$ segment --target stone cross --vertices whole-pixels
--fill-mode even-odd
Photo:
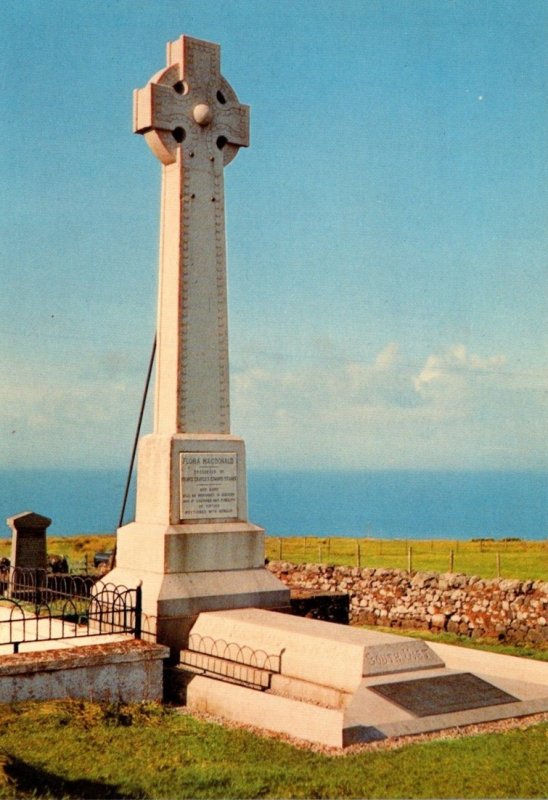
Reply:
[[[153,152],[162,163],[162,195],[155,428],[155,433],[230,433],[228,370],[228,344],[223,169],[236,155],[240,147],[249,145],[249,107],[239,103],[235,93],[220,73],[220,46],[183,35],[167,46],[167,67],[155,75],[145,88],[134,91],[134,131],[143,135]]]
[[[143,610],[150,630],[176,654],[187,642],[188,633],[199,613],[221,608],[264,607],[288,609],[289,590],[264,567],[264,530],[248,521],[244,440],[230,432],[225,238],[223,169],[249,141],[249,108],[239,103],[234,91],[220,73],[220,46],[184,36],[167,47],[167,66],[134,94],[134,131],[143,135],[162,165],[162,186],[155,420],[154,432],[139,441],[135,521],[117,530],[116,566],[103,581],[130,587],[142,585]]]

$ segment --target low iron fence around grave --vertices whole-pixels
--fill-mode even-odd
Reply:
[[[112,584],[95,583],[91,577],[53,574],[45,570],[17,569],[0,572],[0,654],[4,649],[17,654],[24,643],[32,650],[32,643],[94,637],[112,634],[127,634],[139,639],[142,635],[142,605],[141,586],[133,589]]]

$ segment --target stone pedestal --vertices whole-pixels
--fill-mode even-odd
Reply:
[[[159,642],[170,645],[174,653],[186,646],[189,631],[201,611],[256,607],[284,610],[289,608],[289,590],[264,567],[264,530],[248,521],[245,477],[245,448],[242,439],[231,435],[189,434],[166,435],[152,434],[141,439],[139,450],[136,519],[118,530],[117,539],[116,566],[103,581],[133,587],[142,582],[143,597],[144,629],[156,633]]]

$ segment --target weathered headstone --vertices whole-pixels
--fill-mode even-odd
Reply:
[[[47,529],[51,523],[51,519],[33,512],[24,512],[13,516],[6,519],[7,524],[12,531],[11,550],[11,569],[47,570]]]
[[[289,591],[264,568],[264,530],[248,522],[244,441],[230,434],[226,274],[223,169],[249,141],[249,111],[220,73],[220,46],[184,36],[167,46],[167,67],[155,75],[145,88],[134,92],[134,131],[143,135],[162,165],[161,236],[157,335],[158,339],[154,433],[140,440],[135,522],[118,530],[116,567],[104,580],[129,585],[142,581],[144,612],[155,621],[159,641],[177,649],[184,645],[189,629],[200,610],[249,607],[288,607]]]

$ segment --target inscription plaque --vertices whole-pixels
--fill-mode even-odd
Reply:
[[[47,564],[46,547],[46,530],[41,531],[23,531],[18,532],[16,549],[16,558],[14,566],[24,568],[37,568],[45,569]]]
[[[422,717],[466,710],[488,706],[518,702],[517,698],[470,673],[461,673],[371,686],[370,689],[418,717]]]
[[[238,519],[237,489],[237,453],[201,452],[186,452],[180,454],[180,475],[181,487],[180,516],[181,520],[198,519]]]

